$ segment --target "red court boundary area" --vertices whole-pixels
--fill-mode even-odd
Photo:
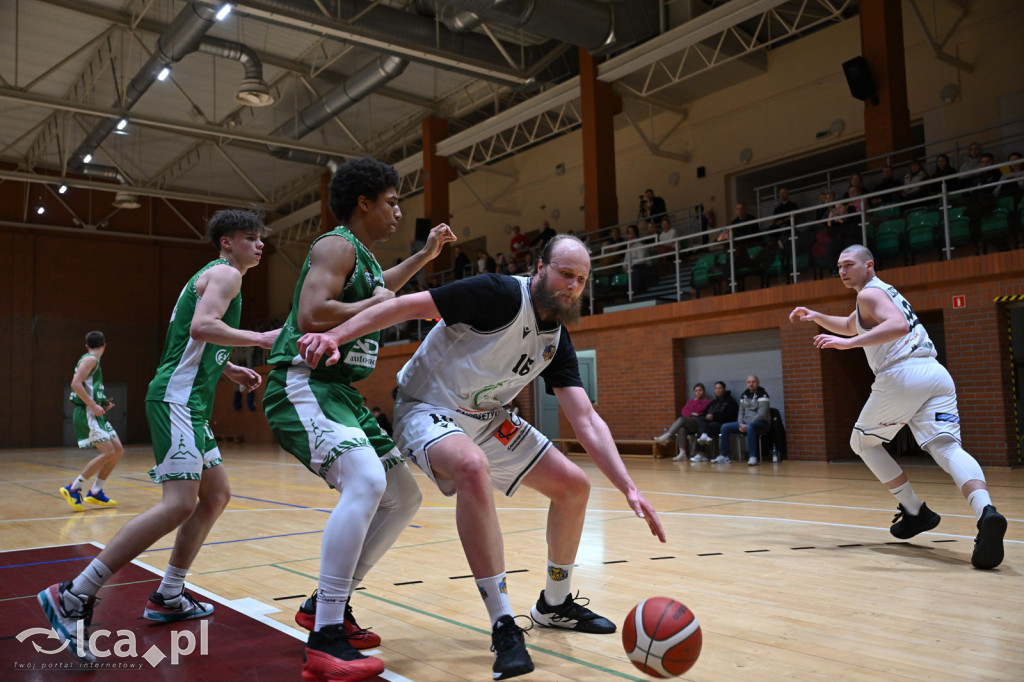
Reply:
[[[215,604],[215,612],[206,619],[160,625],[141,617],[150,593],[159,586],[160,576],[134,563],[117,572],[100,592],[90,631],[109,630],[110,635],[97,641],[98,649],[112,652],[108,657],[98,659],[103,669],[88,669],[66,649],[53,655],[37,651],[35,645],[47,652],[58,648],[58,641],[38,632],[18,641],[17,636],[28,628],[50,628],[35,595],[51,584],[74,577],[100,552],[99,547],[89,544],[0,552],[0,679],[13,682],[51,682],[55,680],[109,680],[143,682],[159,680],[217,680],[275,681],[300,679],[304,642],[205,594],[196,597]],[[119,631],[129,631],[135,640],[135,657],[116,656],[118,644],[125,642],[121,649],[127,651],[128,634]],[[154,667],[144,656],[155,647],[166,656],[161,660],[154,654],[149,658],[158,661]],[[206,629],[207,655],[200,655],[202,630]],[[189,632],[194,639],[194,652],[185,656]],[[170,661],[175,645],[179,653],[177,665]]]

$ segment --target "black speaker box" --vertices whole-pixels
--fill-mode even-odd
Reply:
[[[428,239],[431,228],[430,220],[427,218],[417,218],[415,228],[415,241],[424,242]]]
[[[852,96],[862,101],[870,99],[875,102],[877,93],[867,61],[860,55],[843,63],[842,67]]]

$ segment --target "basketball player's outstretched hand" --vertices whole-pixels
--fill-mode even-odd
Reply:
[[[297,346],[299,354],[310,368],[315,368],[323,356],[327,354],[326,366],[336,364],[340,359],[340,354],[338,350],[338,342],[331,335],[324,333],[307,333],[298,339]]]
[[[829,348],[841,350],[846,350],[852,348],[850,344],[851,339],[847,337],[843,337],[827,334],[819,334],[814,337],[813,341],[815,346],[819,349],[827,349]]]
[[[431,258],[435,258],[441,251],[445,243],[456,241],[457,237],[448,225],[444,223],[440,223],[431,230],[428,236],[427,242],[423,249]]]
[[[803,321],[812,322],[817,315],[817,313],[805,307],[798,306],[790,313],[789,318],[790,322],[799,321]]]
[[[653,507],[638,490],[627,494],[627,501],[638,517],[642,518],[647,522],[652,534],[659,538],[662,543],[666,543],[666,538],[664,530]]]

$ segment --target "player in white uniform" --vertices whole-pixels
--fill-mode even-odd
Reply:
[[[626,496],[629,505],[663,543],[665,534],[656,514],[627,473],[608,428],[594,409],[582,386],[575,352],[564,324],[579,318],[579,300],[590,272],[590,259],[585,246],[575,237],[560,234],[546,245],[533,278],[483,275],[377,304],[328,332],[303,336],[298,349],[314,367],[325,353],[336,362],[338,345],[371,331],[416,318],[442,318],[399,374],[399,393],[395,411],[395,440],[404,455],[416,463],[447,495],[456,494],[456,521],[465,554],[492,621],[493,678],[505,679],[533,671],[522,633],[512,614],[506,586],[503,542],[491,486],[510,496],[523,484],[551,498],[547,528],[548,549],[547,584],[530,613],[538,624],[593,633],[614,633],[616,625],[586,608],[587,601],[571,595],[571,576],[584,522],[590,485],[585,473],[529,424],[503,408],[539,375],[556,396],[582,445],[609,480]]]
[[[848,316],[830,316],[799,306],[791,312],[789,319],[813,322],[833,333],[814,336],[814,344],[820,349],[864,348],[870,367],[876,376],[870,396],[854,427],[850,446],[897,499],[899,509],[889,532],[903,540],[938,526],[941,517],[927,507],[916,495],[902,469],[883,447],[905,425],[909,425],[917,441],[953,479],[975,512],[978,530],[971,562],[977,569],[993,569],[1003,561],[1003,539],[1007,522],[991,503],[984,475],[977,461],[962,448],[955,388],[948,371],[937,361],[935,348],[908,301],[893,287],[875,277],[873,254],[862,245],[851,245],[841,253],[837,264],[843,284],[857,292],[856,309]]]

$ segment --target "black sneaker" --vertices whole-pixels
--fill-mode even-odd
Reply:
[[[494,680],[501,680],[529,673],[534,670],[534,665],[526,648],[524,634],[529,628],[520,628],[512,615],[502,615],[493,626],[491,651],[494,651],[495,658],[492,670]]]
[[[890,528],[890,533],[895,537],[901,539],[909,539],[921,533],[932,529],[940,524],[941,516],[929,509],[923,502],[917,515],[912,515],[899,503],[898,510],[893,519],[893,524]]]
[[[302,679],[309,681],[318,681],[363,680],[382,674],[386,668],[380,659],[365,656],[352,646],[342,624],[324,626],[319,630],[310,633],[303,657]]]
[[[596,614],[585,606],[590,603],[588,598],[580,599],[578,591],[575,597],[569,594],[560,606],[550,606],[546,603],[543,589],[539,598],[531,611],[531,616],[535,622],[543,626],[561,628],[595,634],[610,634],[616,631],[616,625],[607,619]]]
[[[1004,556],[1003,539],[1007,526],[1007,520],[991,505],[986,505],[980,518],[977,523],[978,532],[971,561],[974,567],[980,569],[991,569],[997,567],[1002,561]]]

